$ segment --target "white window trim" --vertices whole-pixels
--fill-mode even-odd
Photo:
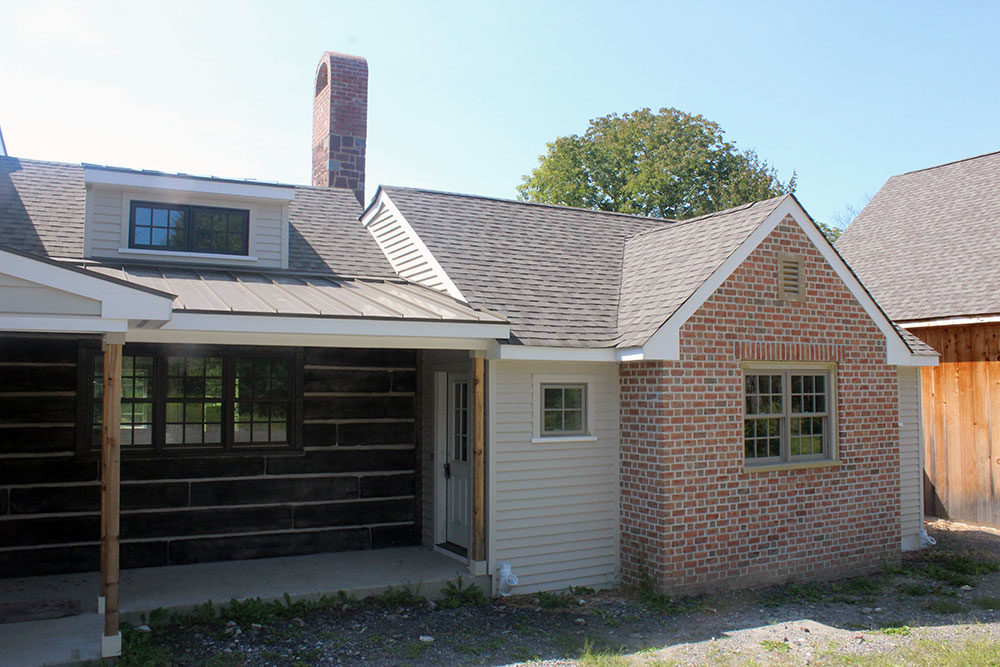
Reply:
[[[598,440],[594,425],[595,403],[593,389],[596,383],[596,377],[589,375],[547,374],[532,374],[532,444],[589,442]],[[585,393],[584,429],[582,434],[542,435],[541,427],[542,395],[541,389],[543,384],[582,384],[586,386]]]
[[[811,362],[776,362],[744,361],[741,365],[741,408],[740,445],[742,453],[744,447],[743,424],[746,413],[745,378],[747,374],[778,372],[807,373],[811,371],[827,373],[829,378],[827,397],[829,405],[827,413],[828,437],[827,451],[821,456],[804,456],[792,457],[790,453],[790,442],[787,431],[787,424],[781,435],[781,444],[782,454],[780,458],[747,459],[743,452],[745,469],[749,471],[774,469],[827,466],[839,463],[839,444],[838,440],[839,414],[837,367],[835,363]]]

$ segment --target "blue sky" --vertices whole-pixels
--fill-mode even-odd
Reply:
[[[337,50],[365,56],[370,66],[368,196],[380,182],[509,197],[551,138],[585,131],[589,118],[646,107],[673,107],[717,121],[738,146],[754,148],[785,177],[798,173],[800,199],[817,220],[830,220],[876,191],[890,175],[1000,149],[1000,39],[1000,3],[924,2],[433,2],[59,2],[0,0],[0,119],[9,152],[16,156],[303,183],[309,181],[312,77],[322,50]]]

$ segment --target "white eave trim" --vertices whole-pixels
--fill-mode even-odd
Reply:
[[[126,333],[129,323],[127,319],[111,319],[99,317],[78,316],[18,315],[0,314],[0,331],[9,332],[62,333],[94,334],[99,333]]]
[[[469,303],[457,286],[438,261],[385,191],[380,189],[376,198],[361,216],[360,221],[365,228],[370,234],[369,225],[382,213],[387,212],[391,215],[440,283],[446,293],[464,303]],[[400,276],[398,264],[384,249],[378,239],[371,235],[396,273]]]
[[[61,267],[53,263],[0,249],[0,272],[50,288],[98,301],[101,305],[101,320],[151,320],[164,321],[170,319],[173,296],[157,294],[125,285],[80,271]]]
[[[666,360],[680,360],[680,329],[687,321],[737,269],[786,216],[791,216],[854,296],[885,337],[886,347],[886,364],[900,366],[917,366],[928,365],[927,360],[932,358],[913,354],[893,325],[877,305],[798,203],[793,196],[787,196],[765,220],[748,237],[668,319],[650,338],[642,348],[645,359]]]
[[[947,326],[958,326],[976,324],[996,323],[1000,322],[1000,315],[985,315],[977,316],[951,317],[901,322],[897,321],[898,325],[906,329]]]
[[[175,311],[171,320],[163,325],[129,329],[128,340],[132,342],[173,342],[288,345],[409,347],[445,347],[457,349],[486,349],[495,338],[509,336],[509,325],[504,323],[450,322],[372,319],[202,313]]]
[[[140,173],[107,169],[91,165],[84,165],[84,180],[86,184],[97,184],[127,187],[198,193],[282,201],[289,201],[295,198],[295,188],[291,186],[237,182],[187,176],[156,173]]]
[[[619,353],[623,351],[612,348],[586,348],[534,346],[507,344],[494,341],[487,350],[487,357],[492,359],[545,361],[617,362],[621,360]]]

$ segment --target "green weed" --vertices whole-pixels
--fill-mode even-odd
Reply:
[[[447,582],[442,591],[442,596],[437,602],[442,608],[451,609],[462,607],[474,607],[487,605],[489,601],[484,594],[480,587],[471,583],[467,586],[463,586],[462,578],[459,576],[456,582]]]
[[[961,604],[952,600],[942,599],[932,601],[927,605],[927,609],[936,613],[949,614],[968,612],[968,608]]]
[[[791,648],[787,642],[774,640],[763,640],[760,645],[764,650],[785,653],[790,652]]]
[[[547,609],[565,608],[570,607],[574,604],[574,599],[570,595],[545,591],[541,591],[534,594],[536,601],[540,607]]]
[[[972,601],[972,604],[980,608],[990,610],[1000,610],[1000,597],[982,597]]]

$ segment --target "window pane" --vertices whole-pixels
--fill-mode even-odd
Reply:
[[[582,430],[582,411],[572,410],[567,410],[564,414],[564,431],[578,431]]]
[[[544,388],[544,407],[547,409],[563,408],[563,390],[560,388]]]
[[[582,408],[582,398],[583,390],[580,388],[567,388],[563,389],[564,405],[565,408],[579,409]]]
[[[557,432],[562,430],[562,411],[552,411],[546,410],[544,413],[544,420],[543,431],[548,432]]]
[[[151,209],[147,207],[136,207],[135,212],[135,222],[136,226],[151,226]]]
[[[153,209],[152,216],[152,224],[154,228],[163,228],[167,227],[168,213],[166,209]]]

